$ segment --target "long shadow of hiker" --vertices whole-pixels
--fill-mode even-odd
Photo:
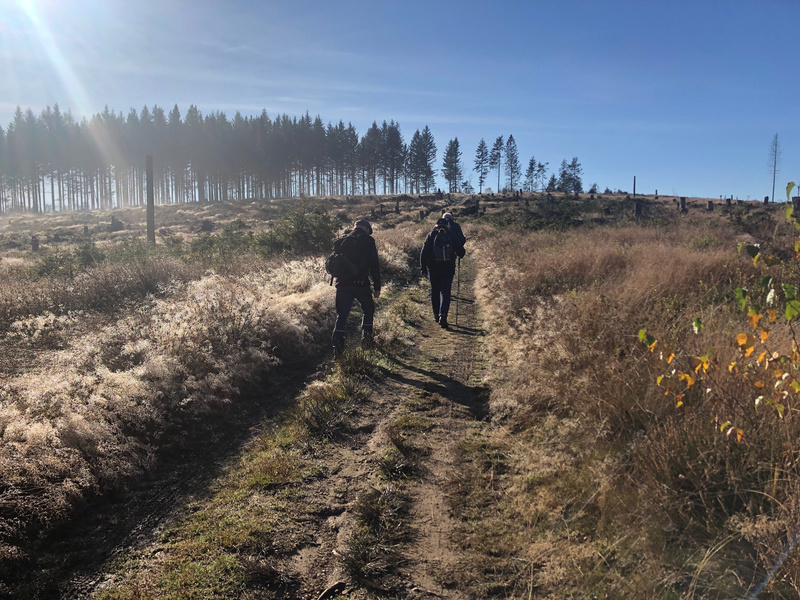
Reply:
[[[423,377],[419,378],[408,377],[396,372],[386,372],[386,377],[430,393],[438,394],[443,397],[468,409],[473,418],[480,420],[485,419],[489,413],[488,403],[489,399],[489,389],[486,385],[469,386],[454,378],[435,371],[420,368],[395,358],[394,361],[400,366]]]

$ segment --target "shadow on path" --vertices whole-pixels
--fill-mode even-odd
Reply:
[[[416,388],[429,393],[438,394],[444,398],[465,407],[476,420],[483,420],[489,415],[489,389],[486,385],[471,386],[440,372],[421,368],[399,359],[395,357],[394,362],[407,371],[420,375],[422,377],[409,377],[397,372],[386,372],[387,378]]]

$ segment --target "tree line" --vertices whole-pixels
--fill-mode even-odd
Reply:
[[[372,123],[362,136],[351,123],[324,124],[320,117],[280,115],[272,119],[265,110],[258,116],[242,116],[238,111],[232,120],[219,111],[204,115],[192,104],[183,116],[177,105],[169,112],[156,105],[125,113],[108,110],[79,121],[56,105],[45,109],[38,115],[18,107],[6,131],[0,126],[0,211],[84,210],[144,205],[145,155],[153,155],[155,195],[158,203],[221,201],[241,199],[331,195],[429,193],[435,189],[437,148],[429,126],[416,130],[407,144],[397,122]],[[478,192],[497,170],[497,190],[502,191],[501,170],[506,190],[582,192],[581,166],[576,156],[570,164],[563,160],[559,173],[545,183],[548,165],[531,158],[523,178],[515,139],[499,136],[490,150],[483,138],[476,151],[473,170],[478,174]],[[441,172],[451,192],[475,192],[466,174],[457,137],[448,143],[442,158]]]

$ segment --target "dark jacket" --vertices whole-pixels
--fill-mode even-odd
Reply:
[[[440,218],[434,228],[428,235],[423,245],[420,257],[420,267],[423,274],[429,270],[435,274],[454,274],[456,261],[456,257],[461,258],[465,255],[465,246],[466,239],[457,223]],[[434,240],[438,231],[442,227],[447,229],[454,252],[452,253],[451,260],[446,262],[436,261],[434,257]]]
[[[356,228],[345,237],[353,238],[344,243],[343,251],[348,258],[359,267],[359,275],[355,277],[342,277],[336,279],[336,287],[342,286],[370,287],[369,277],[371,277],[374,290],[381,290],[381,282],[378,253],[374,239],[360,228]]]

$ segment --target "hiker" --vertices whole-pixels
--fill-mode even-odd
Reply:
[[[436,225],[426,238],[420,256],[420,264],[422,276],[428,276],[431,288],[430,293],[433,314],[436,321],[444,329],[449,329],[449,324],[447,319],[451,298],[451,289],[456,267],[456,258],[462,258],[465,254],[464,247],[466,240],[460,227],[454,220],[452,214],[448,212],[436,221]]]
[[[363,313],[362,324],[362,344],[371,346],[373,334],[373,321],[375,306],[372,295],[378,299],[381,289],[381,284],[378,255],[370,224],[365,218],[355,222],[353,231],[339,239],[334,245],[334,252],[341,251],[352,264],[352,272],[341,272],[335,277],[336,295],[335,302],[337,317],[332,339],[333,352],[336,357],[344,350],[347,320],[354,300],[358,300]],[[375,292],[370,292],[370,277]]]

